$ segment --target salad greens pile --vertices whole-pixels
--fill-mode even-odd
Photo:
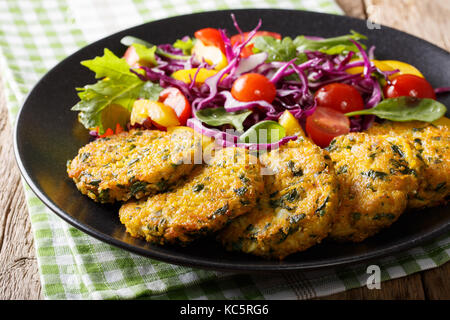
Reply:
[[[384,99],[382,88],[393,71],[382,71],[370,62],[374,57],[374,47],[368,49],[359,41],[368,39],[354,30],[346,35],[326,39],[301,35],[294,37],[277,38],[265,35],[256,36],[262,21],[244,37],[232,15],[236,27],[242,37],[242,41],[233,44],[225,30],[219,30],[224,46],[225,67],[219,70],[204,60],[200,61],[193,53],[197,39],[186,36],[170,44],[154,45],[144,40],[129,36],[124,37],[120,43],[133,49],[139,60],[132,66],[127,61],[104,48],[104,55],[80,63],[94,72],[97,82],[77,89],[80,100],[71,110],[79,112],[79,120],[84,126],[100,135],[116,124],[130,128],[129,121],[134,102],[139,99],[158,101],[161,92],[166,88],[177,88],[184,96],[192,107],[192,113],[186,124],[226,146],[241,146],[254,149],[285,143],[297,137],[286,135],[286,131],[277,121],[286,109],[303,125],[307,117],[313,114],[318,105],[313,93],[325,85],[332,83],[349,84],[358,90],[364,100],[364,109],[345,114],[351,118],[349,131],[362,131],[370,126],[375,117],[397,121],[421,120],[433,121],[445,114],[446,108],[436,100],[401,98]],[[236,100],[231,91],[233,84],[239,77],[248,73],[257,73],[267,78],[276,89],[274,101],[255,100],[249,101]],[[186,82],[173,76],[179,70],[193,70]],[[200,83],[195,82],[201,77],[202,69],[213,74]],[[242,55],[244,48],[251,48],[253,54],[246,56]],[[350,74],[347,70],[361,67],[361,72]],[[263,138],[259,132],[268,131],[272,132]]]
[[[104,124],[114,123],[119,123],[124,127],[128,119],[124,119],[123,114],[128,114],[132,111],[133,103],[140,98],[157,100],[162,88],[157,84],[147,81],[142,81],[135,73],[131,72],[130,67],[125,60],[120,58],[115,55],[108,49],[104,49],[104,55],[90,60],[82,61],[81,64],[94,72],[97,79],[100,79],[97,83],[88,85],[77,89],[80,100],[76,105],[72,107],[72,111],[79,111],[79,120],[85,127],[90,129],[98,127],[101,134],[108,128]],[[120,110],[123,112],[108,112],[110,105],[118,106],[126,110]],[[154,49],[143,47],[144,52],[153,52],[154,59]],[[106,114],[108,119],[104,119]]]

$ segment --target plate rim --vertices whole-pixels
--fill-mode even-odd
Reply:
[[[98,240],[144,257],[159,260],[164,262],[183,266],[200,268],[209,270],[228,271],[264,272],[287,271],[301,271],[325,269],[366,262],[406,250],[436,238],[450,230],[450,222],[423,235],[419,235],[411,241],[395,244],[383,249],[376,249],[361,254],[348,256],[332,261],[321,259],[317,262],[291,262],[284,264],[274,260],[272,264],[254,264],[244,263],[236,264],[218,261],[214,262],[202,260],[195,258],[177,257],[172,254],[167,254],[136,246],[94,229],[87,225],[82,223],[60,208],[47,196],[40,189],[30,176],[23,163],[20,154],[18,136],[20,120],[29,98],[40,84],[45,81],[49,74],[62,65],[70,58],[83,50],[118,34],[156,22],[172,20],[182,17],[216,13],[227,13],[251,11],[261,11],[298,12],[325,17],[332,16],[361,22],[366,20],[349,16],[293,9],[259,8],[246,8],[242,9],[234,9],[203,11],[173,16],[166,18],[149,21],[141,24],[132,26],[107,35],[78,49],[57,63],[42,76],[32,87],[25,97],[14,121],[13,140],[14,158],[22,176],[32,191],[46,207],[64,221]],[[423,41],[447,54],[446,50],[425,40],[400,30],[380,24],[382,28],[393,30],[413,39]]]

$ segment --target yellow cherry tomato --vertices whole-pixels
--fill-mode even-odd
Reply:
[[[174,79],[182,81],[188,84],[190,84],[196,73],[197,73],[197,75],[195,79],[195,83],[196,85],[200,85],[204,83],[206,79],[218,73],[218,71],[217,70],[213,70],[202,68],[197,72],[198,68],[194,68],[190,69],[184,69],[176,71],[171,75]],[[222,79],[228,75],[226,74],[225,74]]]
[[[134,103],[131,114],[131,125],[134,125],[136,123],[142,124],[148,117],[157,124],[161,126],[166,128],[176,126],[178,126],[180,123],[176,114],[174,110],[170,107],[160,102],[142,99],[140,100],[136,100]]]
[[[218,47],[214,46],[206,46],[200,41],[196,41],[194,46],[192,50],[192,54],[194,55],[195,59],[200,62],[204,61],[210,65],[215,65],[214,69],[220,70],[227,66],[228,62],[225,55],[223,53]]]
[[[278,121],[280,125],[284,127],[286,131],[286,135],[289,136],[296,135],[305,137],[304,131],[303,130],[300,124],[296,118],[287,110],[280,116],[280,117]]]

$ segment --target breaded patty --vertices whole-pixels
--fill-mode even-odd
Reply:
[[[192,171],[194,164],[194,153],[201,148],[201,144],[192,130],[180,130],[170,133],[157,130],[133,130],[93,141],[80,149],[77,156],[68,163],[67,171],[70,178],[74,180],[78,189],[84,194],[96,201],[103,202],[126,201],[132,197],[141,198],[146,195],[152,194],[166,190],[183,176],[188,174]]]
[[[375,234],[383,228],[390,226],[406,209],[408,197],[415,197],[419,184],[418,177],[422,174],[423,164],[418,158],[414,149],[407,140],[401,137],[385,136],[375,136],[364,133],[351,133],[334,139],[328,148],[334,165],[340,188],[341,203],[330,236],[337,240],[359,242]]]
[[[249,213],[234,220],[219,234],[219,239],[227,250],[241,251],[268,258],[275,258],[282,259],[293,253],[305,250],[318,243],[328,235],[339,202],[337,182],[328,153],[306,139],[300,137],[297,141],[291,142],[277,150],[272,151],[260,157],[262,164],[268,169],[272,170],[273,174],[264,176],[265,184],[265,194],[260,200],[257,207]]]
[[[438,205],[444,203],[450,194],[450,128],[444,125],[436,125],[424,122],[415,121],[402,123],[386,121],[381,124],[376,124],[366,132],[372,135],[387,134],[393,136],[401,136],[409,140],[412,144],[416,152],[417,157],[425,164],[423,173],[420,177],[420,184],[416,195],[408,200],[408,208],[418,208]]]
[[[250,154],[247,150],[239,148],[226,148],[217,152],[208,164],[198,167],[187,177],[185,181],[181,181],[173,191],[152,196],[145,200],[135,201],[124,204],[121,208],[119,213],[121,221],[132,236],[145,238],[149,242],[161,244],[170,243],[185,244],[222,228],[233,219],[251,210],[255,205],[264,187],[258,160]]]

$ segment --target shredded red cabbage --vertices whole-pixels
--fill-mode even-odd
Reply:
[[[449,93],[450,91],[450,87],[438,87],[440,88],[436,88],[435,91],[436,94]]]
[[[367,53],[358,42],[351,40],[358,50],[357,52],[350,51],[344,55],[330,55],[320,51],[304,51],[307,61],[297,65],[297,58],[289,61],[267,61],[268,54],[264,52],[252,55],[246,58],[240,56],[243,49],[253,38],[261,26],[261,19],[253,30],[245,38],[233,14],[233,23],[237,30],[242,36],[242,42],[232,46],[225,30],[219,30],[225,46],[225,53],[228,63],[226,67],[220,70],[199,86],[195,82],[198,72],[192,77],[190,85],[172,78],[171,74],[177,70],[193,68],[215,68],[203,62],[199,62],[192,58],[188,60],[183,60],[157,56],[157,66],[152,68],[146,67],[141,67],[146,73],[134,72],[143,80],[157,82],[164,88],[172,86],[180,89],[192,105],[192,118],[188,120],[187,124],[198,132],[210,137],[214,137],[219,144],[245,147],[252,150],[268,149],[295,139],[295,137],[286,137],[273,144],[244,144],[238,142],[239,136],[225,132],[222,127],[218,128],[212,128],[205,125],[194,115],[199,109],[223,107],[229,112],[234,112],[242,110],[252,110],[253,112],[244,122],[244,130],[263,120],[277,120],[285,110],[289,110],[303,125],[307,116],[311,115],[316,110],[316,103],[313,93],[321,87],[327,84],[337,82],[349,84],[355,87],[362,95],[366,108],[372,108],[382,100],[382,90],[378,79],[374,74],[388,81],[388,77],[399,70],[381,71],[370,60],[374,58],[375,47],[371,46]],[[275,85],[277,90],[275,100],[271,103],[264,101],[256,101],[244,102],[236,100],[231,93],[232,84],[240,75],[253,72],[265,75]],[[361,131],[370,127],[374,120],[375,116],[362,116],[357,118],[350,118],[351,131]],[[175,56],[182,55],[182,50],[174,48],[171,44],[159,45],[160,49]],[[355,67],[363,67],[363,72],[358,74],[349,74],[347,70]],[[436,93],[450,92],[450,87],[436,89]],[[323,39],[318,37],[306,37],[312,40],[318,40]],[[359,56],[360,60],[354,62],[355,55]]]

